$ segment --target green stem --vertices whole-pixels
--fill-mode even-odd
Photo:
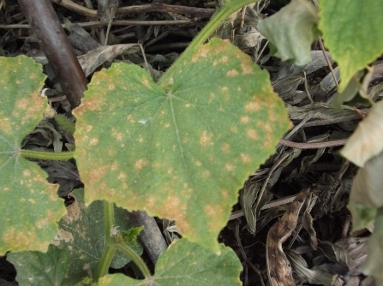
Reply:
[[[190,53],[194,52],[195,48],[204,43],[222,23],[228,17],[233,13],[241,8],[246,5],[257,2],[257,0],[227,0],[228,3],[223,6],[222,9],[217,12],[210,21],[193,40],[187,48],[176,61],[162,76],[157,83],[166,91],[170,90],[172,83],[173,70],[179,61],[181,63]]]
[[[27,158],[35,159],[50,160],[67,160],[72,159],[74,155],[74,151],[68,152],[60,152],[62,153],[48,152],[41,151],[27,150],[21,149],[19,153],[24,157]]]
[[[150,272],[145,263],[137,253],[132,249],[126,245],[118,234],[111,234],[111,230],[115,227],[114,210],[114,204],[103,200],[104,212],[104,230],[105,242],[106,246],[102,256],[99,263],[97,270],[95,274],[95,281],[98,281],[99,279],[107,274],[112,260],[117,250],[119,250],[129,257],[137,266],[143,274],[145,278],[150,278],[151,276]]]
[[[95,281],[96,281],[103,276],[105,276],[108,272],[109,267],[117,249],[116,246],[115,238],[111,236],[111,230],[114,226],[115,222],[114,217],[114,204],[103,200],[104,214],[104,226],[105,246],[106,246],[102,256],[99,262],[98,268],[95,274]]]
[[[132,249],[125,244],[121,243],[118,243],[115,245],[118,250],[119,250],[129,257],[136,265],[140,270],[146,279],[150,278],[151,276],[151,274],[145,263],[139,255]]]
[[[97,270],[94,277],[95,281],[97,281],[102,277],[106,275],[107,275],[109,267],[113,258],[115,254],[117,249],[115,244],[110,245],[106,244],[106,246],[102,256],[99,262]]]

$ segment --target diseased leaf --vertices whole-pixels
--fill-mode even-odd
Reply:
[[[101,258],[106,245],[105,230],[105,213],[102,201],[95,201],[86,208],[83,201],[84,192],[83,189],[78,189],[69,195],[76,199],[74,203],[67,207],[68,212],[59,222],[59,231],[53,243],[60,249],[69,249],[70,261],[71,259],[70,267],[64,281],[64,285],[74,285],[82,280],[83,278],[88,277],[95,273],[95,270]],[[114,212],[115,226],[109,233],[115,232],[126,231],[131,227],[125,210],[116,207]],[[112,268],[121,268],[131,260],[121,252],[116,252],[111,264]],[[136,243],[128,246],[132,248],[140,255],[142,254],[142,247]]]
[[[249,174],[273,153],[278,140],[290,125],[283,103],[271,89],[268,74],[252,63],[250,58],[226,41],[215,39],[208,44],[201,46],[186,60],[173,67],[172,84],[166,92],[153,82],[148,73],[137,66],[120,63],[96,74],[80,107],[74,110],[78,120],[75,134],[77,147],[75,155],[82,180],[87,187],[85,202],[88,203],[96,199],[105,199],[129,210],[144,209],[151,215],[175,220],[183,236],[212,250],[219,251],[217,240],[218,234],[229,218],[232,205],[237,201],[237,192]]]
[[[9,253],[7,256],[7,260],[13,264],[17,271],[16,281],[21,285],[70,285],[66,284],[63,284],[64,277],[68,270],[71,263],[68,249],[60,249],[52,245],[49,245],[48,251],[44,253],[36,251],[26,251],[15,253]]]
[[[271,285],[282,285],[291,286],[295,284],[292,274],[292,270],[291,265],[286,255],[283,250],[282,244],[288,239],[296,227],[300,211],[306,199],[309,190],[304,190],[299,193],[280,220],[274,223],[267,234],[266,249],[267,276]]]
[[[311,43],[316,39],[319,34],[316,27],[319,19],[317,8],[307,0],[292,0],[289,4],[284,7],[278,12],[262,21],[258,24],[257,28],[278,50],[275,56],[279,57],[283,60],[293,60],[296,65],[304,65],[311,62],[310,49],[311,51]]]
[[[383,1],[379,0],[372,0],[367,3],[362,0],[335,1],[331,0],[319,0],[320,6],[320,20],[319,27],[323,34],[324,41],[326,46],[339,66],[341,76],[341,80],[338,91],[342,92],[352,77],[357,71],[362,69],[368,64],[372,62],[383,53],[383,31],[380,27],[383,20],[383,15],[381,12],[383,9]]]
[[[0,124],[1,128],[0,141],[0,187],[2,191],[0,205],[0,253],[4,253],[9,250],[15,251],[32,250],[46,251],[50,242],[58,230],[55,223],[66,212],[63,203],[56,195],[57,186],[51,185],[46,181],[47,174],[36,164],[24,159],[20,154],[20,146],[23,139],[37,124],[43,117],[43,113],[48,107],[45,100],[38,93],[43,84],[46,77],[42,74],[41,66],[24,56],[13,58],[0,58],[0,64],[2,68],[2,75],[0,79]]]
[[[174,241],[171,245],[165,252],[161,254],[156,264],[154,276],[149,279],[139,280],[133,279],[121,274],[108,275],[103,277],[99,280],[99,285],[132,285],[130,286],[147,285],[169,286],[178,285],[186,286],[207,285],[218,285],[226,286],[241,285],[239,278],[242,267],[240,262],[232,249],[221,244],[219,246],[221,254],[217,255],[196,244],[190,242],[185,239],[180,239]]]
[[[383,101],[380,101],[373,106],[365,119],[359,123],[359,125],[353,134],[352,134],[347,143],[344,147],[340,152],[344,157],[356,165],[360,167],[365,166],[366,162],[375,156],[383,152],[383,142],[382,138],[383,130]]]

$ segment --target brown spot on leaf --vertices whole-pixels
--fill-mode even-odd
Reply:
[[[69,232],[66,231],[62,229],[59,229],[58,232],[56,240],[57,239],[61,241],[65,241],[64,242],[68,243],[74,240],[74,239],[73,235]]]

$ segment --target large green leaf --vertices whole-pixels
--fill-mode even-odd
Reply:
[[[242,269],[241,264],[233,250],[220,244],[219,246],[221,254],[217,255],[203,248],[184,239],[180,239],[175,241],[164,253],[160,255],[155,268],[155,275],[149,279],[141,280],[136,280],[120,274],[103,276],[99,281],[99,285],[130,285],[134,286],[145,285],[171,286],[175,285],[190,286],[218,285],[227,286],[241,285],[239,275]]]
[[[320,20],[319,27],[323,33],[325,44],[331,53],[334,60],[338,63],[342,80],[339,87],[339,91],[343,91],[352,77],[358,70],[362,69],[368,64],[372,62],[383,53],[383,29],[381,29],[381,24],[383,20],[383,1],[379,0],[371,0],[367,2],[363,0],[345,0],[341,1],[327,0],[319,0],[320,6]]]
[[[1,191],[0,211],[1,215],[0,222],[0,254],[8,251],[37,250],[46,251],[50,242],[58,231],[55,223],[66,212],[63,203],[56,195],[56,186],[48,184],[46,180],[46,173],[36,164],[28,161],[20,156],[20,145],[22,140],[37,124],[43,117],[43,113],[48,107],[47,102],[38,94],[45,79],[40,65],[34,63],[32,59],[23,56],[15,58],[0,58],[0,64],[2,68],[2,75],[0,79],[0,124],[1,128],[0,141],[0,185]]]
[[[17,271],[16,281],[22,286],[25,285],[69,285],[67,284],[63,284],[64,277],[68,270],[71,263],[68,249],[60,249],[52,245],[50,245],[46,253],[35,251],[27,251],[15,253],[9,253],[7,256],[7,260],[11,262],[15,267]]]
[[[228,220],[232,206],[237,200],[237,192],[247,177],[274,152],[278,140],[290,125],[283,103],[271,89],[268,74],[252,63],[250,58],[228,42],[216,39],[194,50],[190,57],[174,66],[172,84],[166,92],[156,85],[146,71],[137,66],[120,63],[98,73],[94,76],[81,106],[74,111],[78,120],[75,134],[77,147],[75,155],[82,179],[86,187],[86,204],[99,198],[114,202],[128,210],[145,209],[149,214],[175,220],[183,235],[191,240],[219,252],[217,240],[218,233]]]
[[[258,24],[257,28],[277,49],[275,56],[279,57],[283,60],[293,60],[296,65],[304,65],[311,62],[311,44],[318,37],[317,24],[319,19],[316,7],[307,0],[292,0],[289,4],[284,7],[278,12],[262,21]]]
[[[68,213],[59,222],[59,231],[53,243],[60,249],[68,249],[71,263],[65,279],[63,285],[74,285],[86,277],[92,277],[92,273],[94,274],[106,246],[105,227],[105,215],[104,206],[102,201],[94,201],[89,207],[85,207],[83,198],[84,194],[83,189],[78,189],[70,195],[75,198],[74,203],[67,207]],[[108,234],[113,231],[118,232],[127,231],[132,228],[127,217],[126,211],[120,208],[115,208],[114,213],[115,225],[114,230],[110,230]],[[127,264],[131,260],[119,250],[112,259],[111,267],[116,268],[120,268]],[[136,246],[128,245],[140,255],[142,254],[142,247],[136,243]]]

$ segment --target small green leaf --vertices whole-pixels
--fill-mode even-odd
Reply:
[[[60,249],[52,245],[49,245],[48,251],[44,253],[36,251],[27,251],[15,253],[10,252],[7,256],[7,260],[13,264],[17,271],[16,281],[21,285],[64,285],[62,283],[71,263],[68,250]]]
[[[138,236],[144,228],[144,226],[139,226],[141,227],[134,227],[126,231],[121,231],[121,236],[124,241],[133,246],[137,246]]]
[[[49,184],[46,180],[47,174],[36,164],[28,161],[20,156],[20,146],[23,139],[37,124],[43,117],[43,112],[49,108],[45,100],[39,95],[39,91],[43,85],[45,77],[42,73],[42,68],[31,59],[24,56],[13,58],[0,58],[0,64],[2,68],[2,75],[0,79],[0,124],[1,128],[0,141],[0,187],[2,191],[1,195],[0,208],[1,217],[0,222],[0,253],[4,253],[9,250],[15,251],[32,250],[46,251],[50,242],[57,232],[57,226],[55,222],[66,212],[62,200],[58,198],[56,194],[57,186]]]
[[[342,1],[326,0],[319,0],[320,6],[320,19],[319,28],[323,33],[323,37],[326,46],[339,66],[341,76],[341,80],[339,88],[340,93],[344,90],[354,74],[359,70],[363,69],[368,64],[372,62],[383,53],[383,31],[380,27],[383,20],[383,1],[379,0],[371,0],[367,2],[363,0],[346,0]]]
[[[310,54],[312,42],[318,37],[317,25],[319,18],[317,8],[307,0],[292,0],[289,4],[284,7],[278,12],[262,21],[258,24],[257,28],[272,44],[278,50],[274,55],[280,57],[283,61],[288,60],[293,60],[296,65],[304,65],[311,62],[311,56]]]
[[[120,63],[98,73],[94,76],[81,106],[74,111],[78,121],[75,134],[77,147],[75,155],[82,180],[87,187],[86,196],[87,203],[97,199],[105,199],[129,210],[144,209],[151,215],[176,220],[177,226],[185,237],[215,251],[219,251],[217,240],[219,232],[225,225],[229,217],[232,205],[237,201],[238,191],[248,176],[275,151],[278,140],[290,126],[283,103],[272,90],[267,73],[252,63],[250,58],[228,42],[216,39],[207,44],[199,47],[186,59],[173,66],[171,78],[173,85],[166,92],[156,85],[146,71],[137,66]]]
[[[102,201],[96,201],[86,208],[83,201],[84,192],[82,188],[73,192],[72,196],[76,199],[74,203],[67,207],[68,213],[59,222],[59,229],[58,234],[54,241],[55,245],[60,248],[69,249],[71,263],[64,282],[67,285],[74,285],[93,273],[94,274],[105,248],[105,225],[104,221],[105,213]],[[126,211],[120,208],[115,208],[114,217],[116,225],[110,232],[110,236],[114,232],[126,231],[131,227],[127,218]],[[121,252],[116,252],[110,267],[121,268],[131,260]],[[138,254],[142,254],[142,247],[136,243],[136,246],[130,245]]]
[[[141,280],[136,280],[120,274],[103,276],[99,281],[99,285],[150,285],[167,286],[180,285],[184,286],[209,285],[231,286],[240,285],[239,275],[242,269],[241,264],[233,250],[220,244],[219,246],[221,254],[217,255],[203,248],[184,239],[180,239],[173,242],[171,246],[164,253],[160,255],[155,268],[155,275],[149,279]]]

